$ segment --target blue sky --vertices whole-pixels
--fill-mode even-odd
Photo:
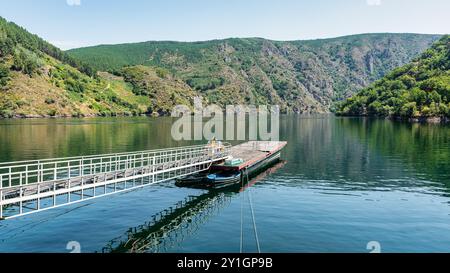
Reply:
[[[8,20],[13,21],[47,40],[64,49],[93,45],[158,40],[194,41],[236,37],[260,37],[277,40],[290,40],[323,38],[362,33],[385,32],[434,33],[442,34],[450,32],[450,0],[444,0],[271,0],[126,0],[0,0],[0,15]]]

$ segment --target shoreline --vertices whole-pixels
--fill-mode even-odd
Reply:
[[[150,118],[167,117],[171,117],[171,114],[157,115],[151,114],[129,115],[125,114],[109,115],[101,115],[91,114],[89,115],[74,116],[68,115],[55,116],[45,115],[15,115],[12,117],[0,117],[0,121],[3,120],[28,120],[51,119],[60,120],[81,119],[104,118],[117,118],[146,117]],[[317,114],[310,113],[306,114],[292,113],[282,113],[279,115],[298,115],[296,116],[332,115],[336,117],[353,118],[383,119],[401,122],[415,123],[426,124],[450,124],[450,118],[446,117],[417,117],[405,118],[392,116],[388,117],[380,117],[364,115],[339,115],[332,113],[315,113]]]
[[[449,124],[450,122],[450,118],[448,117],[437,116],[423,117],[414,117],[404,118],[397,116],[379,117],[375,116],[363,115],[339,115],[335,114],[336,117],[358,118],[360,118],[383,119],[395,121],[412,123],[431,124]]]

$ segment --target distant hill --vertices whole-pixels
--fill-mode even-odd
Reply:
[[[89,64],[85,64],[22,28],[0,17],[0,117],[55,117],[88,116],[132,115],[145,114],[166,114],[171,107],[176,103],[190,104],[195,92],[184,82],[164,73],[159,69],[147,67],[137,67],[123,71],[120,77],[105,73],[97,73]]]
[[[446,35],[434,44],[419,57],[415,59],[410,63],[394,70],[383,78],[361,91],[351,98],[341,103],[336,111],[340,115],[372,116],[391,117],[409,119],[413,118],[420,119],[426,119],[432,117],[436,117],[446,119],[450,118],[450,36]]]
[[[328,112],[335,101],[348,97],[383,76],[389,71],[410,61],[440,37],[436,35],[402,34],[367,34],[320,40],[281,42],[257,38],[220,40],[190,43],[168,42],[158,42],[90,47],[64,52],[39,37],[0,17],[0,117],[58,117],[79,116],[150,115],[168,115],[175,104],[191,105],[194,96],[202,95],[208,103],[216,103],[222,106],[229,104],[278,104],[284,112],[313,113]]]
[[[184,81],[193,89],[213,103],[222,105],[243,103],[262,104],[279,104],[283,110],[291,110],[295,112],[328,112],[334,102],[348,97],[383,76],[392,69],[407,63],[427,48],[441,36],[434,35],[405,34],[364,34],[330,39],[286,42],[265,40],[259,38],[218,40],[202,42],[148,42],[131,44],[107,45],[76,49],[68,51],[71,56],[89,64],[97,70],[114,72],[125,66],[136,65],[163,67]]]

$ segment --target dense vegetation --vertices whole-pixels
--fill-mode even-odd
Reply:
[[[150,100],[147,110],[148,114],[166,115],[170,113],[174,105],[191,105],[195,92],[182,81],[172,76],[167,70],[160,68],[155,68],[143,66],[134,66],[130,67],[126,67],[121,70],[120,75],[123,76],[124,80],[132,85],[132,90],[135,95],[148,97]]]
[[[361,91],[356,95],[339,104],[337,113],[341,115],[362,115],[386,117],[386,116],[404,118],[450,117],[450,36],[446,35],[437,42],[433,44],[431,48],[425,51],[422,55],[406,65],[396,69],[380,80]]]
[[[406,63],[430,46],[440,36],[407,34],[368,34],[321,40],[284,42],[271,41],[257,38],[220,40],[190,43],[168,42],[153,42],[85,48],[64,52],[35,35],[29,33],[24,29],[0,17],[0,117],[84,116],[135,115],[146,114],[167,115],[175,104],[191,104],[194,96],[202,95],[206,101],[224,106],[228,104],[278,104],[284,112],[292,111],[302,113],[328,112],[335,101],[345,98],[383,76],[388,71]]]
[[[366,34],[330,39],[306,41],[279,42],[256,38],[244,39],[231,39],[189,43],[173,42],[148,42],[132,44],[108,45],[77,49],[69,51],[69,55],[88,63],[96,69],[113,72],[119,71],[125,66],[142,65],[165,68],[211,102],[223,105],[243,103],[264,104],[279,104],[284,111],[305,112],[327,112],[335,101],[349,96],[383,76],[389,71],[408,62],[431,45],[440,36],[430,35],[400,34]]]
[[[147,96],[133,94],[133,85],[124,82],[123,78],[104,73],[94,74],[93,69],[46,42],[37,36],[29,33],[21,27],[7,21],[0,17],[0,117],[84,116],[135,115],[147,113],[152,100]]]
[[[31,34],[21,27],[12,22],[7,22],[4,18],[0,17],[0,57],[3,58],[9,55],[13,55],[15,59],[14,68],[21,71],[25,71],[27,74],[31,74],[41,65],[38,60],[39,57],[43,57],[44,53],[62,62],[77,68],[82,72],[87,74],[90,76],[94,76],[94,70],[89,66],[72,57],[65,52],[52,45],[36,35]]]

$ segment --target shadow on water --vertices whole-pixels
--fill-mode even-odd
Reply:
[[[137,253],[148,252],[146,253],[167,252],[175,246],[180,246],[186,238],[188,238],[197,232],[201,226],[207,222],[212,217],[219,214],[222,209],[230,204],[233,196],[241,194],[269,175],[282,168],[286,164],[282,160],[254,177],[249,182],[242,185],[233,186],[218,190],[211,190],[199,196],[189,196],[170,207],[151,216],[149,221],[141,225],[131,228],[121,236],[110,241],[102,250],[103,253],[121,253],[126,252]]]

